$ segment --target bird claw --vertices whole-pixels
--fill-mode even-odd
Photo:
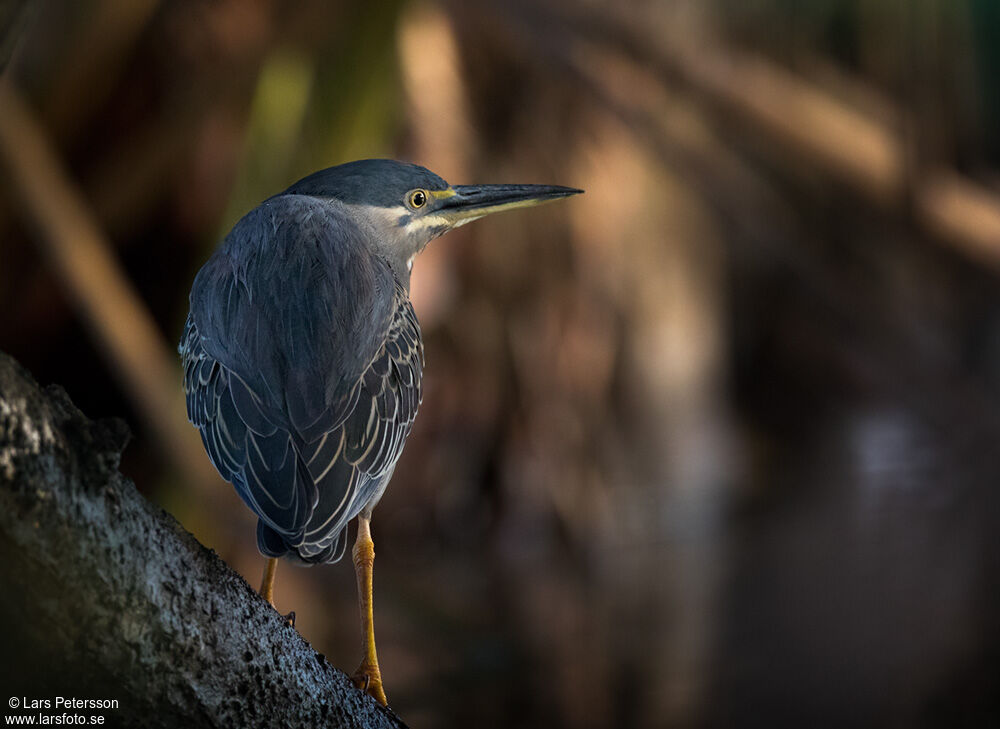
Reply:
[[[387,707],[387,700],[383,687],[378,667],[367,666],[363,664],[355,673],[351,678],[352,681],[357,688],[363,692],[368,694],[381,704]]]
[[[286,622],[288,626],[293,628],[295,627],[296,615],[295,611],[290,611],[290,612],[282,616]]]

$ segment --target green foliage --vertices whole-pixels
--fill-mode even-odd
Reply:
[[[395,31],[402,4],[396,0],[385,0],[347,11],[339,31],[326,36],[324,45],[307,53],[301,49],[279,48],[272,52],[262,65],[249,120],[242,161],[236,183],[219,230],[219,238],[246,212],[263,200],[314,170],[359,158],[392,156],[401,125],[400,90]]]

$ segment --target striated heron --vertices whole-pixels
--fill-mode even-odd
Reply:
[[[431,240],[454,228],[495,212],[534,205],[582,192],[568,187],[533,185],[453,186],[423,167],[389,160],[362,160],[315,172],[258,206],[240,220],[196,276],[190,296],[190,310],[180,345],[188,416],[198,428],[211,461],[258,517],[257,544],[268,560],[260,593],[273,605],[273,584],[277,558],[286,556],[308,564],[339,561],[346,549],[348,521],[357,517],[357,536],[353,550],[362,620],[363,661],[352,679],[381,703],[386,703],[375,650],[372,601],[373,544],[369,527],[372,512],[388,484],[420,404],[423,350],[420,328],[408,296],[412,262]]]

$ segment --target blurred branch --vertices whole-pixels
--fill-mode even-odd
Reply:
[[[703,32],[694,32],[684,23],[669,28],[609,10],[569,9],[559,12],[519,3],[521,33],[531,38],[536,47],[572,58],[582,39],[609,48],[658,78],[660,84],[688,92],[729,137],[749,142],[754,152],[781,166],[801,172],[804,161],[811,176],[820,173],[843,184],[876,207],[911,216],[920,227],[960,251],[995,268],[1000,268],[1000,194],[952,171],[914,169],[901,128],[905,110],[889,106],[886,118],[875,118],[848,105],[831,94],[758,55],[726,46]],[[645,101],[640,97],[633,102],[640,108]]]
[[[122,380],[123,385],[152,430],[165,454],[183,473],[190,484],[201,485],[217,482],[218,478],[207,461],[195,430],[186,422],[177,357],[165,343],[149,313],[113,257],[111,247],[79,192],[61,165],[47,137],[11,85],[0,80],[0,161],[7,169],[12,191],[18,196],[24,218],[38,230],[38,240],[69,291],[73,295],[93,333]]]
[[[335,670],[235,573],[166,514],[146,501],[116,469],[128,432],[121,420],[92,422],[77,410],[60,387],[43,391],[13,359],[0,352],[0,584],[10,586],[0,607],[0,620],[18,630],[7,631],[2,675],[5,687],[39,697],[48,691],[117,699],[121,707],[106,715],[109,725],[156,727],[280,726],[299,727],[402,727],[399,719],[354,687],[347,675]]]
[[[915,207],[924,225],[940,236],[949,237],[969,255],[996,265],[1000,262],[1000,199],[989,190],[953,172],[942,171],[924,179],[917,189]]]

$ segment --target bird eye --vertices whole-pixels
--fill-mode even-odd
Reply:
[[[427,193],[423,190],[418,189],[410,193],[409,200],[411,207],[416,208],[421,208],[427,203]]]

